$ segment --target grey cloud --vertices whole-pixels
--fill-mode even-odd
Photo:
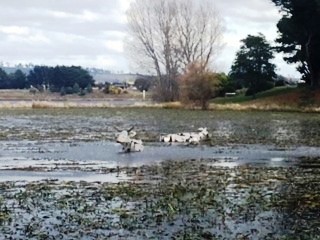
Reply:
[[[68,12],[65,10],[61,12],[56,12],[50,9],[37,9],[33,7],[31,8],[27,8],[23,10],[23,14],[20,13],[20,11],[12,8],[8,9],[4,9],[4,13],[0,17],[0,25],[13,25],[24,26],[41,30],[46,31],[52,31],[71,32],[86,35],[93,34],[97,32],[103,31],[114,30],[125,30],[125,23],[121,22],[119,15],[115,10],[110,10],[103,12],[103,10],[99,9],[100,12],[89,11],[88,9],[84,9],[80,12],[75,15],[74,12]],[[97,18],[91,21],[85,19],[80,21],[81,17],[87,12],[88,13],[96,14]],[[54,15],[60,13],[65,14],[65,17],[60,17]]]
[[[0,49],[2,53],[2,60],[19,61],[27,59],[25,62],[35,61],[36,62],[43,61],[47,62],[53,59],[61,59],[61,64],[71,64],[79,62],[79,58],[84,65],[86,59],[93,62],[103,58],[118,59],[123,61],[123,56],[118,57],[119,51],[106,46],[106,41],[122,41],[122,37],[126,27],[123,21],[124,13],[121,7],[120,1],[106,0],[34,0],[30,1],[24,0],[1,0],[0,5],[3,13],[0,17]],[[22,27],[28,30],[28,35],[1,32],[1,27],[8,28]],[[117,65],[121,66],[121,62]]]
[[[216,4],[221,16],[223,16],[225,20],[226,28],[227,33],[235,33],[240,35],[244,32],[243,29],[246,29],[246,31],[257,29],[261,32],[275,28],[276,24],[281,17],[276,7],[268,0],[215,0]],[[273,33],[276,34],[276,32]]]
[[[277,17],[281,17],[279,16],[277,8],[268,0],[240,0],[242,1],[236,0],[216,0],[215,2],[218,9],[222,16],[226,16],[235,19],[240,19],[247,20],[247,23],[251,22],[260,23],[273,23]]]
[[[118,54],[118,51],[105,47],[105,41],[102,39],[95,39],[80,37],[76,35],[64,34],[54,33],[56,34],[49,34],[45,35],[49,41],[49,42],[38,40],[33,36],[28,37],[22,36],[12,36],[9,43],[7,35],[1,42],[0,46],[3,50],[2,51],[2,56],[17,55],[15,56],[22,55],[26,57],[30,57],[31,55],[40,56],[68,55],[81,55],[94,56],[98,54]],[[3,36],[0,38],[3,39]]]
[[[91,10],[95,12],[101,12],[113,10],[117,11],[120,7],[120,1],[110,0],[1,0],[1,8],[8,8],[14,9],[18,11],[24,11],[27,9],[38,9],[39,11],[49,9],[53,11],[60,11],[72,13],[80,13],[84,10]]]

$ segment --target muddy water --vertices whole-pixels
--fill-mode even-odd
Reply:
[[[316,114],[242,112],[211,112],[157,109],[71,109],[67,110],[0,110],[0,238],[69,239],[95,239],[99,238],[118,239],[271,239],[313,239],[319,235],[320,170],[320,116]],[[183,131],[193,131],[202,126],[208,127],[211,136],[210,140],[195,146],[158,143],[160,134]],[[114,143],[115,127],[126,129],[133,125],[145,144],[143,153],[122,154],[120,145]]]

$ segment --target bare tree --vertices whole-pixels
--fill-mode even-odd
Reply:
[[[179,88],[178,90],[177,78],[180,73],[184,72],[187,66],[193,62],[200,62],[207,66],[211,64],[214,55],[218,48],[222,33],[222,25],[219,17],[212,4],[209,0],[201,0],[200,2],[195,0],[137,0],[131,4],[127,13],[130,37],[129,45],[131,54],[140,65],[147,66],[152,66],[158,78],[156,89],[158,100],[167,101],[172,101],[178,98]]]
[[[223,32],[223,25],[219,15],[211,0],[193,1],[195,0],[185,0],[183,1],[178,1],[177,23],[179,46],[181,53],[181,63],[184,70],[191,64],[195,62],[201,63],[203,68],[210,67],[213,63],[213,59],[219,52],[222,46],[222,41],[221,40]]]

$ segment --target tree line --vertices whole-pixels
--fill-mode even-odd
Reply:
[[[35,66],[27,75],[20,70],[16,70],[14,73],[8,74],[2,69],[0,67],[0,89],[28,89],[32,86],[40,91],[45,88],[53,92],[61,92],[62,94],[73,93],[79,93],[85,89],[90,90],[94,83],[94,80],[87,70],[77,66],[70,66],[72,67],[64,66],[49,67],[47,66]]]

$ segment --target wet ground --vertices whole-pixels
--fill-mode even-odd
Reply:
[[[320,232],[319,213],[320,201],[319,188],[320,147],[320,116],[316,114],[246,112],[211,112],[157,109],[78,109],[44,110],[0,110],[0,238],[31,239],[177,239],[316,239]],[[182,131],[193,131],[204,126],[209,128],[210,139],[199,145],[169,145],[158,141],[160,134]],[[145,144],[143,153],[122,154],[120,145],[114,142],[115,127],[126,129],[133,125]]]

